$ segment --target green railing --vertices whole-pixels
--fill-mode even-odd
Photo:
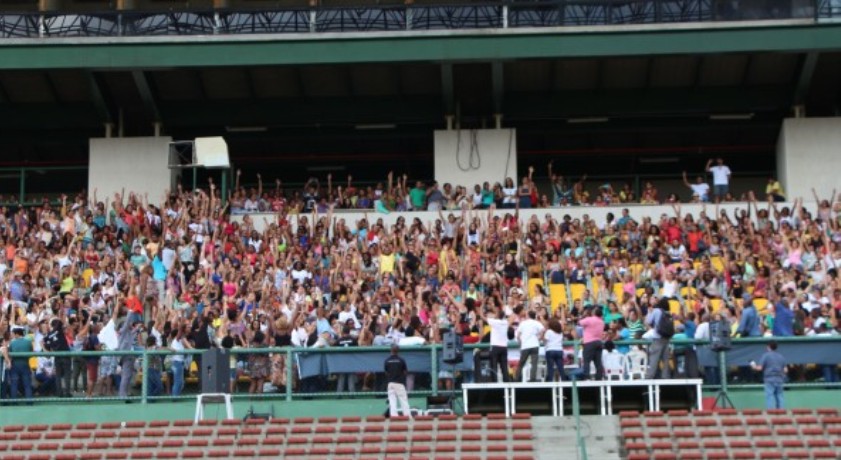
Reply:
[[[351,347],[305,348],[285,347],[281,348],[239,349],[229,350],[234,355],[283,354],[285,358],[286,385],[283,392],[258,394],[238,393],[241,397],[281,399],[288,401],[304,398],[333,398],[340,394],[335,391],[307,392],[293,391],[293,383],[296,379],[296,358],[298,354],[381,353],[383,357],[390,352],[390,347]],[[141,360],[140,373],[140,394],[126,398],[114,396],[96,396],[95,401],[131,400],[146,403],[157,400],[190,399],[194,394],[183,394],[177,398],[169,395],[149,396],[148,379],[149,356],[184,355],[199,355],[205,350],[185,350],[176,353],[170,350],[140,350],[136,351],[89,351],[10,353],[11,358],[23,358],[47,356],[57,358],[73,358],[80,362],[89,357],[121,356],[135,356]],[[841,351],[841,337],[814,337],[758,338],[734,339],[732,345],[733,349],[750,345],[766,344],[773,340],[779,344],[780,351],[785,355],[787,345],[818,345],[836,347]],[[438,357],[441,352],[441,344],[400,348],[402,353],[428,352],[430,356],[429,387],[411,392],[412,396],[437,395],[448,391],[439,388],[438,381],[439,370]],[[722,390],[726,393],[730,388],[756,388],[758,384],[728,383],[728,370],[736,365],[719,361],[718,369],[720,385],[704,385],[707,390]],[[66,402],[82,398],[36,397],[31,400],[20,398],[5,399],[1,402]],[[826,387],[841,387],[839,383],[815,381],[811,382],[791,382],[787,385],[795,388]],[[341,396],[352,397],[384,396],[386,391],[341,392]],[[709,341],[685,340],[672,340],[672,345],[705,347],[709,345]],[[615,341],[616,346],[648,345],[650,341],[642,340]],[[578,340],[564,344],[573,349],[576,366],[581,345]],[[471,344],[464,347],[466,351],[487,349],[488,344]],[[381,368],[362,371],[358,373],[382,373]],[[458,395],[457,379],[454,374],[454,393]],[[719,354],[718,358],[723,361],[725,354]],[[185,381],[190,377],[185,368]],[[517,348],[516,343],[512,343],[510,348]],[[837,363],[812,363],[836,365]],[[807,358],[799,356],[800,362]]]

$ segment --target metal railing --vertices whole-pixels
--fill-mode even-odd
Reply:
[[[282,371],[286,378],[286,386],[281,391],[270,393],[236,393],[241,397],[279,399],[289,401],[305,398],[334,398],[338,396],[362,397],[385,396],[385,390],[376,390],[338,393],[325,387],[322,391],[301,391],[300,384],[297,392],[293,387],[299,373],[298,355],[319,355],[357,353],[379,353],[384,360],[390,351],[390,347],[362,347],[300,348],[285,347],[283,348],[235,349],[230,352],[235,355],[278,354],[285,357],[285,364]],[[142,350],[138,351],[83,351],[61,352],[9,353],[12,358],[27,358],[44,356],[84,363],[85,358],[134,356],[138,358],[138,374],[142,376],[149,375],[149,357],[156,356],[163,360],[166,355],[177,354],[167,350]],[[441,344],[401,348],[401,353],[428,353],[431,367],[428,373],[414,373],[418,377],[429,377],[428,384],[410,392],[411,396],[437,395],[448,391],[439,387],[439,371],[446,371],[450,367],[440,367]],[[782,354],[790,346],[824,346],[841,347],[841,337],[771,337],[765,338],[733,339],[732,348],[763,345],[774,339],[778,343]],[[150,396],[148,378],[140,377],[140,393],[125,399],[111,395],[94,397],[96,401],[131,400],[145,403],[155,400],[192,399],[196,393],[187,393],[177,397],[169,395]],[[705,385],[704,389],[711,390],[740,388],[749,389],[761,387],[756,383],[734,383],[732,377],[738,373],[737,364],[725,362],[725,366],[716,366],[721,384]],[[786,385],[792,388],[841,388],[841,384],[816,380],[812,381],[791,381]],[[5,397],[0,402],[67,402],[73,399],[55,397],[39,397],[31,399]],[[673,340],[672,345],[684,346],[709,347],[709,341],[687,340]],[[565,343],[575,352],[574,368],[578,369],[578,357],[582,345],[579,341]],[[645,345],[651,342],[643,340],[616,341],[617,346]],[[467,352],[489,348],[487,344],[464,345]],[[793,364],[809,362],[805,354],[789,351],[802,356],[792,357]],[[382,374],[381,366],[376,367],[358,373]],[[180,355],[199,355],[204,350],[184,350]],[[454,391],[459,395],[458,379],[453,375]],[[195,382],[196,376],[190,377],[185,368],[185,379]],[[837,370],[838,362],[830,363]],[[7,386],[9,380],[7,374],[4,380]],[[827,363],[812,363],[819,366]],[[81,395],[75,400],[83,400]],[[760,358],[758,352],[754,359]],[[511,348],[517,348],[512,342]],[[716,360],[723,359],[722,354]],[[571,376],[577,378],[577,372]]]
[[[841,17],[841,1],[837,0],[780,0],[776,2],[736,2],[724,0],[553,0],[532,2],[494,1],[439,5],[366,5],[354,7],[291,7],[256,10],[129,11],[77,12],[0,12],[0,38],[180,36],[266,34],[334,32],[459,30],[540,27],[594,26],[626,24],[662,24],[699,22],[795,19],[832,20]]]

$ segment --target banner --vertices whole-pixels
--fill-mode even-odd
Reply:
[[[359,373],[370,372],[379,373],[384,372],[384,363],[390,354],[388,351],[376,352],[360,352],[322,353],[296,353],[299,366],[299,377],[304,378],[319,375],[326,375],[340,373]],[[405,360],[410,373],[428,373],[432,372],[431,359],[431,354],[429,350],[401,350],[399,356]],[[454,365],[443,363],[440,351],[438,355],[438,371],[444,371],[458,370],[465,371],[473,371],[473,350],[465,350],[462,362]]]
[[[816,341],[807,342],[779,342],[777,352],[784,356],[787,364],[841,364],[841,355],[838,341],[830,341],[823,343]],[[733,348],[725,352],[726,366],[747,366],[752,361],[758,361],[767,350],[767,343],[739,344],[735,342]],[[697,350],[699,365],[705,367],[719,367],[718,354],[710,349],[709,346],[698,346]]]

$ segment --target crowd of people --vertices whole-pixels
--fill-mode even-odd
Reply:
[[[547,165],[549,193],[540,190],[534,177],[535,167],[529,167],[527,176],[523,177],[519,186],[511,176],[493,184],[487,181],[472,187],[433,181],[429,183],[417,180],[410,184],[407,173],[397,177],[390,172],[385,181],[366,187],[354,185],[352,174],[348,175],[346,184],[335,183],[331,173],[326,176],[326,184],[313,177],[306,181],[302,189],[287,194],[281,181],[276,178],[274,190],[265,189],[260,173],[256,176],[257,188],[240,187],[241,171],[236,171],[234,189],[230,202],[230,211],[235,214],[258,212],[311,212],[326,213],[328,209],[373,209],[383,213],[419,210],[459,210],[466,206],[476,209],[487,209],[493,205],[497,208],[545,208],[559,206],[604,206],[620,204],[654,204],[688,202],[724,202],[747,201],[747,194],[736,196],[730,191],[731,171],[721,158],[708,160],[704,171],[712,176],[712,187],[701,174],[691,183],[684,170],[683,181],[690,193],[685,201],[676,192],[663,196],[651,181],[646,181],[640,191],[635,191],[629,182],[624,183],[617,190],[610,182],[599,184],[595,190],[587,188],[587,174],[574,183],[556,172],[551,161]],[[785,193],[779,181],[770,176],[765,189],[765,197],[772,202],[785,202]]]
[[[311,180],[302,195],[286,196],[279,185],[272,194],[237,187],[226,201],[212,181],[203,189],[166,191],[160,198],[123,192],[102,199],[95,191],[62,198],[61,204],[9,209],[0,214],[0,241],[6,253],[0,262],[2,308],[3,396],[57,395],[132,395],[137,369],[133,357],[67,355],[31,359],[10,356],[8,352],[170,349],[174,354],[149,359],[149,395],[180,395],[190,367],[186,349],[296,347],[407,346],[441,342],[444,331],[457,331],[466,343],[489,342],[491,366],[504,378],[535,379],[537,349],[544,347],[549,379],[568,378],[569,355],[562,341],[579,338],[583,341],[581,377],[603,378],[602,349],[628,354],[634,347],[612,344],[627,338],[648,339],[648,376],[670,375],[671,337],[709,339],[710,321],[727,320],[738,337],[838,335],[841,304],[841,201],[821,200],[810,210],[798,199],[793,206],[777,209],[774,198],[762,205],[750,193],[748,206],[734,215],[712,208],[697,215],[685,214],[677,203],[673,215],[648,216],[642,206],[601,223],[590,219],[522,217],[519,210],[535,197],[530,176],[520,189],[508,181],[500,188],[481,187],[431,226],[407,213],[388,226],[380,220],[347,221],[334,209],[371,200],[384,202],[386,210],[450,208],[451,190],[408,188],[405,174],[396,184],[389,182],[372,190],[335,188],[329,175],[326,188]],[[235,354],[230,367],[234,378],[248,376],[251,393],[292,385],[304,391],[373,389],[378,383],[375,375],[344,375],[333,381],[287,381],[283,354]],[[253,210],[274,209],[276,217],[260,232],[246,216],[241,225],[230,220],[231,209]],[[511,340],[521,349],[519,365],[509,366],[506,352]],[[711,193],[722,200],[728,189],[719,181],[730,175],[719,171]],[[837,381],[837,366],[824,364],[822,379]],[[580,200],[583,180],[572,187],[572,200]],[[442,383],[451,388],[455,376],[441,372]],[[566,193],[561,186],[552,197],[563,202]],[[565,286],[563,296],[554,295],[554,286]]]

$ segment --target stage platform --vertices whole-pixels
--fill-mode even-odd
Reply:
[[[508,417],[519,412],[557,416],[564,416],[566,407],[572,404],[573,385],[577,387],[579,398],[581,413],[604,415],[612,415],[621,410],[658,411],[662,409],[702,409],[701,379],[667,379],[643,380],[623,380],[543,382],[474,383],[462,385],[464,413],[505,413]]]

